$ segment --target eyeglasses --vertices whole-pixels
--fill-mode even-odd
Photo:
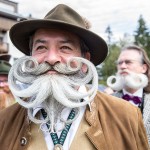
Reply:
[[[142,63],[140,61],[134,60],[121,60],[123,61],[118,61],[115,63],[119,66],[123,64],[124,62],[126,65],[130,65],[134,63],[135,62]]]

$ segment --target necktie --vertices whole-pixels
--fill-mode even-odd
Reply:
[[[142,98],[141,98],[137,96],[131,96],[127,94],[126,94],[124,95],[123,95],[122,99],[123,97],[123,99],[128,101],[132,100],[135,104],[140,104],[142,102]]]

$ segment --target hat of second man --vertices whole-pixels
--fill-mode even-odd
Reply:
[[[9,71],[11,67],[11,63],[10,65],[9,61],[11,57],[11,55],[7,54],[1,54],[0,57],[0,75],[5,75],[3,74],[8,75]]]
[[[6,74],[4,75],[8,75],[9,71],[11,67],[11,64],[10,66],[9,62],[2,60],[0,60],[0,74],[2,75]]]

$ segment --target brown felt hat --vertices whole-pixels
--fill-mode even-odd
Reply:
[[[99,36],[86,28],[86,25],[84,19],[75,11],[71,8],[63,4],[59,4],[54,8],[50,11],[48,13],[43,19],[25,20],[18,23],[13,26],[10,30],[10,38],[13,44],[22,52],[27,55],[30,55],[29,44],[29,39],[32,34],[38,29],[43,28],[57,28],[71,32],[75,33],[77,35],[83,40],[88,47],[90,51],[91,55],[91,60],[95,65],[99,65],[102,61],[103,62],[106,57],[108,52],[108,48],[106,42]]]

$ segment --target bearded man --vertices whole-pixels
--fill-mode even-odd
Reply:
[[[140,112],[137,108],[114,97],[98,92],[98,77],[95,66],[101,63],[107,55],[108,49],[104,40],[100,37],[88,29],[89,26],[86,20],[71,8],[63,4],[59,4],[48,13],[44,19],[23,21],[13,26],[10,31],[10,38],[16,47],[26,54],[32,56],[26,56],[18,59],[12,67],[9,76],[9,85],[18,103],[0,113],[0,147],[4,150],[8,149],[13,150],[61,150],[92,150],[96,149],[101,150],[114,150],[118,149],[123,150],[148,150],[148,143]],[[89,82],[93,84],[86,86]]]
[[[116,76],[110,76],[107,80],[107,85],[116,92],[112,94],[123,99],[128,101],[134,105],[140,108],[143,115],[143,119],[145,127],[147,132],[149,143],[150,145],[150,61],[145,50],[137,46],[133,45],[131,45],[123,48],[118,58],[117,65],[117,67],[118,71]]]
[[[11,64],[9,63],[10,55],[6,54],[1,54],[0,57],[0,109],[3,109],[11,105],[15,102],[15,100],[12,94],[12,93],[9,88],[8,83],[8,74],[11,67]]]

